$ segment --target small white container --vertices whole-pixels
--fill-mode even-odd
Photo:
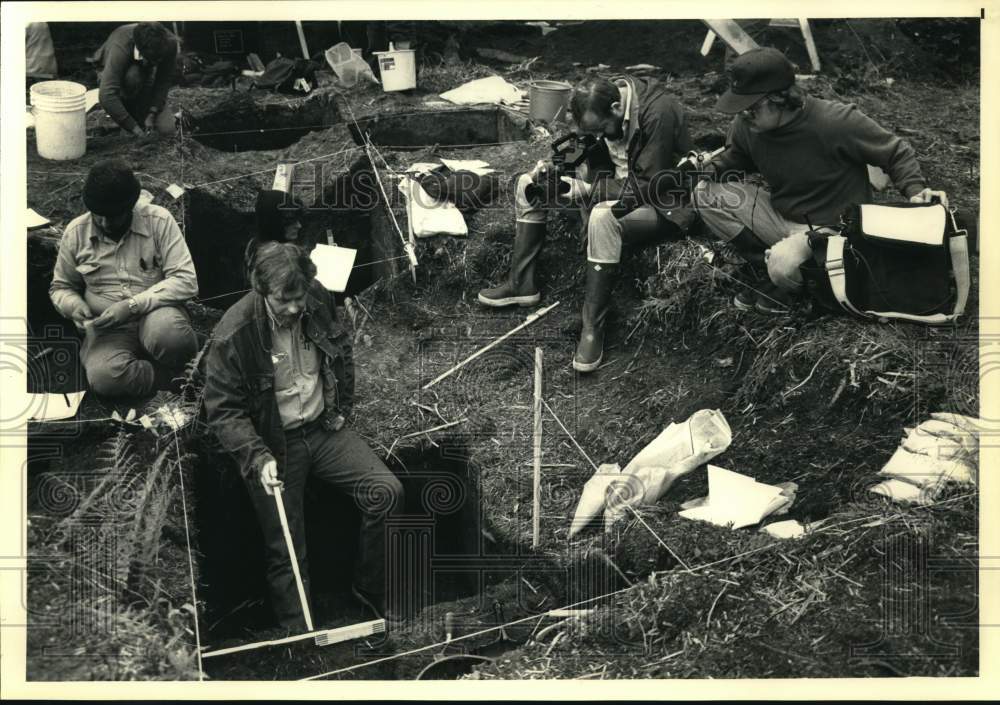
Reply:
[[[384,91],[388,92],[412,89],[416,87],[415,49],[395,49],[394,43],[390,43],[388,51],[372,53],[378,57],[379,69]]]

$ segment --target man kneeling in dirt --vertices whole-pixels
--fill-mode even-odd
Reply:
[[[169,385],[197,351],[197,339],[183,303],[198,294],[195,268],[184,237],[171,213],[158,205],[137,203],[142,187],[130,168],[121,161],[113,160],[97,163],[90,171],[84,185],[83,200],[89,211],[70,222],[62,237],[50,288],[50,298],[61,315],[72,320],[85,337],[80,355],[91,389],[107,396],[144,395]]]
[[[99,64],[99,102],[111,118],[124,130],[140,137],[149,134],[173,135],[175,127],[174,116],[166,101],[175,73],[179,41],[159,22],[143,22],[118,26],[89,61]]]
[[[727,149],[709,164],[704,179],[695,190],[694,199],[704,222],[717,237],[732,244],[749,262],[765,265],[771,284],[758,293],[748,288],[737,295],[733,303],[740,309],[774,313],[786,312],[792,295],[804,286],[798,267],[812,256],[806,234],[810,226],[836,225],[843,210],[851,204],[869,203],[873,199],[867,165],[876,165],[887,172],[898,190],[912,202],[925,203],[937,197],[947,206],[946,193],[928,188],[911,146],[873,121],[853,105],[813,98],[796,86],[793,66],[777,49],[765,48],[748,51],[732,63],[730,89],[718,99],[717,110],[735,115],[727,140]],[[760,172],[768,187],[722,178],[737,172]]]
[[[353,405],[354,369],[350,337],[337,318],[334,296],[315,280],[316,267],[305,252],[293,243],[265,242],[256,253],[250,280],[254,289],[227,311],[215,330],[206,365],[207,379],[204,397],[208,421],[223,447],[236,459],[264,534],[268,584],[278,620],[289,629],[303,628],[305,621],[273,493],[280,485],[292,541],[307,595],[309,588],[303,504],[309,474],[353,496],[362,513],[360,555],[352,590],[355,597],[379,616],[397,622],[399,618],[386,605],[385,517],[403,507],[403,485],[355,432],[344,425]]]
[[[597,369],[603,358],[605,323],[623,244],[640,245],[681,238],[694,218],[691,209],[683,208],[673,178],[678,160],[692,148],[686,118],[681,104],[655,80],[632,78],[589,78],[576,87],[571,97],[571,109],[578,131],[598,139],[574,177],[561,177],[568,187],[566,201],[581,205],[587,236],[587,264],[582,334],[572,364],[581,373]],[[478,301],[487,306],[534,305],[541,299],[535,280],[535,265],[546,236],[546,203],[533,196],[533,190],[546,168],[541,161],[532,171],[518,178],[515,191],[516,225],[509,277],[505,284],[479,292]]]

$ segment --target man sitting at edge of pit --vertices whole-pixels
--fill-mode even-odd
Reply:
[[[683,106],[654,79],[625,77],[616,79],[590,78],[574,87],[569,105],[578,131],[599,140],[577,172],[577,178],[562,176],[569,189],[565,199],[582,207],[587,237],[587,264],[581,335],[572,364],[579,373],[597,370],[603,358],[606,318],[621,257],[622,245],[644,245],[683,237],[694,218],[692,210],[683,206],[674,176],[676,164],[692,147]],[[488,306],[532,306],[542,298],[535,282],[535,265],[546,236],[546,205],[530,197],[532,186],[544,175],[547,165],[540,161],[532,171],[517,178],[515,197],[515,236],[508,280],[500,286],[479,291],[478,302]]]
[[[184,237],[171,213],[158,205],[138,203],[141,186],[131,169],[118,159],[97,163],[87,175],[82,198],[89,211],[70,222],[62,236],[49,291],[53,306],[85,335],[81,358],[91,389],[106,396],[141,396],[168,385],[197,351],[198,341],[183,303],[198,294],[196,271]]]
[[[261,244],[254,258],[251,277],[253,289],[227,311],[217,326],[207,356],[204,402],[209,424],[222,445],[237,461],[264,536],[267,580],[275,613],[281,624],[291,630],[305,628],[305,620],[273,493],[280,484],[289,530],[308,602],[309,590],[304,513],[306,483],[310,474],[353,497],[362,514],[359,557],[351,590],[355,598],[379,617],[398,624],[402,619],[386,598],[386,518],[403,509],[403,485],[356,432],[345,425],[354,405],[354,365],[350,337],[337,317],[334,296],[316,280],[316,266],[298,245],[272,241]]]
[[[735,115],[728,134],[726,150],[709,163],[694,193],[694,202],[705,224],[714,235],[734,246],[750,263],[765,265],[771,284],[759,292],[747,288],[735,296],[734,304],[737,308],[775,314],[787,311],[793,295],[804,287],[798,267],[812,256],[806,233],[812,227],[838,224],[841,213],[851,204],[871,203],[872,192],[867,165],[878,166],[888,173],[897,189],[913,203],[929,203],[936,197],[947,207],[947,194],[928,188],[912,148],[852,105],[808,96],[795,82],[794,66],[775,48],[758,48],[740,55],[730,67],[730,87],[718,100],[716,109]],[[736,172],[759,172],[767,182],[766,187],[728,179]]]

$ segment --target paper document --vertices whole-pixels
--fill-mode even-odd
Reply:
[[[489,167],[489,163],[481,160],[455,160],[442,158],[441,162],[453,171],[468,171],[473,172],[479,175],[487,175],[496,171]]]
[[[404,172],[408,173],[425,174],[433,172],[440,168],[440,164],[428,162],[417,162],[410,165]]]
[[[88,112],[99,103],[99,89],[95,88],[87,91],[85,95],[85,112]]]
[[[681,517],[705,521],[721,526],[731,526],[735,529],[756,524],[788,501],[787,497],[782,495],[782,488],[760,483],[750,477],[709,464],[708,468],[709,496],[706,504],[679,512]]]
[[[36,421],[49,421],[69,419],[76,415],[86,391],[77,391],[66,393],[38,393],[28,395],[32,398],[31,407],[34,411],[30,419]]]
[[[454,204],[447,201],[436,201],[412,178],[405,178],[398,184],[398,189],[406,198],[406,211],[410,229],[416,237],[428,237],[440,234],[463,236],[468,234],[468,229],[463,216]]]
[[[317,268],[317,278],[324,287],[331,291],[339,293],[344,292],[357,254],[357,250],[343,247],[317,244],[309,256]]]

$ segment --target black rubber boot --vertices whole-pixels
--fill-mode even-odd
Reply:
[[[507,282],[497,287],[481,290],[478,295],[478,301],[486,306],[501,307],[513,305],[532,306],[540,302],[541,297],[535,282],[535,269],[536,261],[544,243],[546,232],[546,223],[523,222],[519,221],[516,226],[510,271]]]
[[[586,373],[597,369],[602,360],[605,335],[605,325],[611,298],[611,292],[617,274],[618,264],[607,264],[588,262],[585,287],[585,300],[582,311],[583,322],[580,339],[572,364],[575,370]]]

